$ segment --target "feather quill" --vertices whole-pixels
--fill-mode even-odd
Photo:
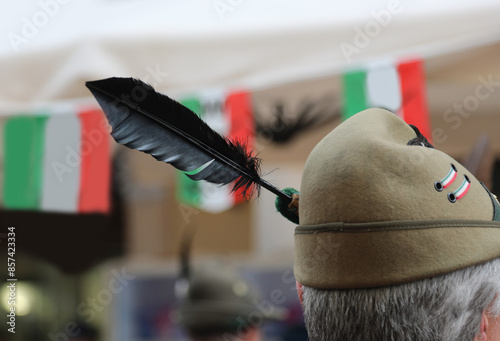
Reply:
[[[262,186],[284,199],[291,201],[291,197],[270,184],[260,177],[260,159],[255,157],[238,141],[230,141],[214,131],[191,110],[170,98],[157,92],[149,85],[139,80],[131,78],[110,78],[85,83],[103,110],[112,129],[111,135],[119,143],[149,154],[158,160],[163,161],[186,173],[192,180],[205,180],[213,183],[226,185],[234,181],[233,191],[243,188],[243,194],[247,197]]]

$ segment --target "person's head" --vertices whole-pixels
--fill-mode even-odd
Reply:
[[[264,315],[257,306],[258,298],[254,288],[247,282],[237,270],[222,264],[213,264],[209,266],[205,266],[191,276],[186,296],[181,302],[178,313],[180,325],[186,330],[193,341],[257,341],[261,340],[260,328],[266,320],[278,319],[278,315],[272,314]]]
[[[295,233],[295,275],[303,305],[306,324],[311,341],[358,340],[500,340],[500,203],[470,172],[449,156],[433,148],[420,133],[393,114],[381,109],[370,109],[353,116],[331,132],[312,151],[305,165],[300,192],[299,223]]]

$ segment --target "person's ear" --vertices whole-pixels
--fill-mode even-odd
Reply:
[[[477,334],[474,340],[475,341],[487,341],[487,336],[489,325],[488,317],[486,312],[483,312],[481,316],[481,320],[480,329],[479,333]]]
[[[296,281],[296,287],[300,303],[301,303],[302,306],[303,303],[303,287],[301,283],[300,285],[300,283]]]

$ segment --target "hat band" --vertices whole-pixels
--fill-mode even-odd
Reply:
[[[298,225],[295,231],[295,234],[313,234],[325,232],[360,233],[365,233],[369,232],[374,233],[382,231],[403,230],[424,229],[447,228],[461,228],[465,227],[486,228],[500,228],[500,221],[466,220],[428,220],[422,221],[410,220],[408,221],[390,221],[359,223],[346,223],[340,222],[311,225]],[[496,215],[500,215],[500,208],[496,211]]]

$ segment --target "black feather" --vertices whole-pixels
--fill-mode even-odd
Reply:
[[[434,147],[427,139],[419,130],[415,125],[411,124],[408,125],[415,131],[415,132],[417,136],[409,141],[406,145],[412,145],[423,146],[425,147],[434,149]]]
[[[226,139],[213,130],[194,113],[184,106],[170,98],[155,91],[151,86],[133,78],[110,78],[85,83],[102,108],[112,129],[111,135],[119,143],[152,155],[158,160],[166,162],[183,171],[193,180],[204,180],[218,184],[227,184],[236,180],[232,191],[242,188],[246,197],[261,185],[281,196],[285,194],[263,180],[259,176],[260,160],[247,151],[243,144]]]

